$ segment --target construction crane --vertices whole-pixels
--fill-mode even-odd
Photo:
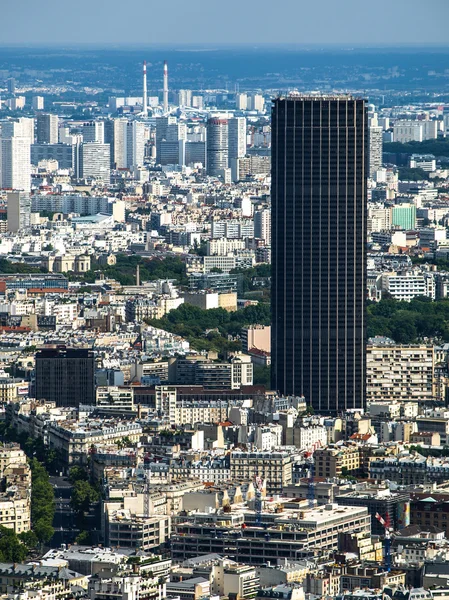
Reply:
[[[391,544],[390,523],[390,519],[388,513],[385,520],[379,513],[375,513],[375,517],[381,524],[384,528],[385,532],[384,537],[385,544],[384,546],[385,564],[385,568],[387,572],[391,572]]]
[[[262,478],[257,475],[255,477],[255,506],[256,522],[256,526],[262,526],[262,500],[263,482]]]

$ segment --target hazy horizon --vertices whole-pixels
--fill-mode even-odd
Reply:
[[[424,5],[421,0],[379,0],[374,4],[364,5],[358,0],[321,0],[320,5],[299,0],[286,0],[278,7],[268,0],[260,0],[256,3],[242,3],[237,0],[229,0],[222,4],[212,4],[207,0],[172,0],[169,7],[163,4],[150,4],[145,0],[134,0],[132,11],[124,12],[122,1],[110,0],[107,5],[94,0],[81,0],[65,15],[61,10],[61,0],[43,0],[39,3],[29,0],[23,0],[19,3],[7,3],[2,8],[2,19],[5,24],[0,41],[0,46],[74,45],[150,46],[154,44],[187,46],[266,45],[335,45],[342,46],[448,45],[447,19],[449,15],[449,2],[445,0],[430,0]]]

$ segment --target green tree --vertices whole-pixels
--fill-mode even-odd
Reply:
[[[84,513],[88,511],[91,504],[99,501],[100,497],[98,492],[89,482],[77,480],[74,484],[71,499],[71,504],[74,510],[79,513]]]
[[[71,483],[75,483],[77,481],[87,481],[88,479],[88,475],[87,470],[82,467],[78,466],[74,466],[70,468],[69,473],[69,479]]]

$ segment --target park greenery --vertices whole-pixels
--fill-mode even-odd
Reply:
[[[414,141],[407,143],[394,142],[384,143],[383,148],[384,153],[413,154],[432,154],[439,158],[444,156],[449,157],[449,139],[445,138],[440,139],[431,139],[420,142]]]
[[[205,310],[188,304],[183,304],[177,309],[171,311],[160,319],[150,319],[146,322],[155,327],[160,328],[180,336],[188,340],[193,348],[199,351],[206,350],[213,350],[223,353],[241,349],[241,342],[237,337],[241,331],[242,327],[254,324],[269,325],[271,321],[270,305],[265,303],[248,306],[236,312],[229,312],[221,308]]]
[[[377,303],[368,303],[367,312],[367,337],[384,336],[391,338],[398,343],[406,344],[422,342],[427,340],[449,342],[449,299],[442,299],[434,301],[427,297],[417,297],[410,302],[398,301],[392,298],[386,298]]]

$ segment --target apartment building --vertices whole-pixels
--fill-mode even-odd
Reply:
[[[292,482],[292,469],[293,461],[292,456],[286,452],[247,452],[233,451],[230,456],[231,479],[235,481],[249,481],[253,480],[255,476],[261,477],[267,481],[267,490],[269,494],[281,494],[284,487],[288,485]]]
[[[366,395],[367,403],[378,401],[408,401],[423,402],[427,400],[432,400],[435,396],[435,359],[433,346],[425,345],[368,344],[367,349]]]
[[[344,474],[358,474],[361,464],[359,447],[355,445],[353,446],[332,446],[317,449],[314,454],[315,473],[317,477],[331,478],[336,477],[340,477]]]

